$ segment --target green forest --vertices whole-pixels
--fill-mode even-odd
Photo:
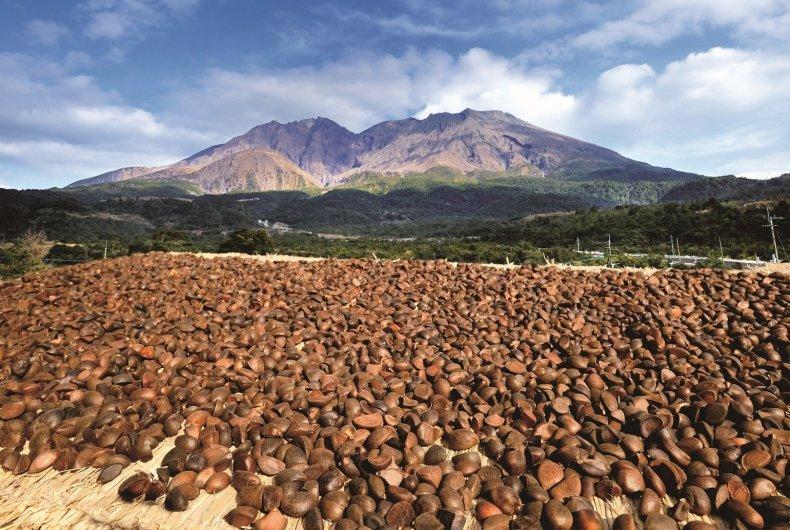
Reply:
[[[778,215],[789,213],[790,174],[766,181],[752,181],[729,176],[681,183],[645,182],[576,182],[526,178],[512,185],[426,185],[373,192],[359,189],[336,189],[316,196],[300,191],[197,195],[189,183],[135,181],[64,190],[0,190],[0,276],[16,276],[37,268],[141,252],[162,251],[231,251],[331,257],[442,259],[499,263],[597,263],[574,249],[605,251],[610,235],[617,264],[636,264],[623,253],[643,252],[642,264],[666,266],[661,255],[670,252],[670,235],[684,254],[769,259],[773,250],[766,225],[766,204]],[[788,221],[779,224],[777,231],[780,257],[787,260]],[[264,239],[260,229],[276,222],[284,224],[288,230],[269,230]]]
[[[766,227],[766,205],[747,205],[709,200],[696,203],[625,206],[608,209],[589,208],[567,213],[546,214],[499,221],[473,221],[415,226],[423,235],[412,237],[365,235],[327,237],[301,231],[269,232],[253,228],[239,228],[229,231],[219,229],[192,231],[170,228],[124,232],[122,237],[116,237],[108,230],[106,240],[57,237],[66,230],[50,233],[30,230],[0,246],[0,276],[15,276],[43,267],[152,251],[271,253],[339,258],[446,259],[450,261],[529,264],[563,263],[582,264],[606,264],[610,258],[591,258],[575,251],[577,242],[582,250],[606,250],[609,236],[612,240],[611,261],[618,265],[668,267],[662,256],[670,252],[669,237],[673,236],[682,253],[711,257],[705,265],[716,265],[722,252],[728,257],[769,259],[772,251],[770,234]],[[781,259],[789,259],[784,244],[790,236],[786,223],[777,228]],[[785,199],[769,203],[774,212],[790,212],[790,205]],[[625,252],[641,252],[647,255],[638,259],[626,256]]]

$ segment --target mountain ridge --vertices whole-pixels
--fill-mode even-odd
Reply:
[[[405,174],[429,171],[437,167],[445,167],[464,172],[514,172],[535,177],[585,179],[600,171],[608,178],[630,180],[691,180],[700,176],[664,168],[659,168],[623,156],[613,150],[535,126],[503,111],[480,111],[467,109],[459,113],[435,113],[421,119],[409,118],[379,122],[357,134],[328,118],[318,117],[283,123],[273,121],[256,126],[224,143],[211,146],[172,164],[156,167],[127,167],[77,181],[68,186],[73,187],[143,178],[161,179],[176,178],[203,183],[205,192],[214,193],[232,190],[254,191],[245,184],[254,181],[258,191],[274,189],[268,179],[289,175],[278,185],[329,188],[343,184],[359,174]],[[213,177],[222,181],[221,186],[209,181],[206,173],[190,178],[194,174],[227,157],[234,157],[236,164],[224,163],[224,173],[213,172]],[[272,153],[240,158],[237,154],[252,150],[266,150]]]

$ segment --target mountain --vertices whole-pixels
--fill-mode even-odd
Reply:
[[[320,188],[320,184],[308,173],[297,166],[281,153],[268,149],[254,148],[233,153],[217,159],[195,171],[181,174],[180,178],[197,185],[207,193],[216,194],[233,192],[287,190]],[[159,177],[169,179],[170,175]],[[155,178],[159,173],[150,176]]]
[[[653,166],[627,158],[609,149],[537,127],[502,111],[477,111],[468,109],[456,114],[446,113],[432,114],[421,120],[413,118],[379,123],[359,133],[354,133],[331,120],[319,117],[282,124],[275,121],[257,126],[223,144],[215,145],[171,165],[153,168],[137,167],[119,169],[73,183],[72,187],[135,179],[165,179],[176,178],[197,183],[208,193],[278,189],[326,188],[366,179],[429,172],[436,168],[444,168],[467,174],[483,172],[488,176],[546,177],[555,179],[632,181],[683,181],[697,179],[698,175]]]

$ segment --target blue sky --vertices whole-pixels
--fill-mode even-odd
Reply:
[[[0,0],[0,186],[21,188],[57,186],[121,166],[167,164],[270,120],[289,121],[321,114],[357,132],[379,121],[467,108],[504,110],[537,125],[591,141],[653,164],[712,175],[737,174],[763,178],[790,171],[790,0],[667,0],[611,1],[512,0],[432,2],[409,0],[342,2],[223,0]]]

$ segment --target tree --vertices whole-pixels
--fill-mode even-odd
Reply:
[[[232,232],[220,245],[219,250],[222,252],[238,252],[257,255],[266,254],[270,252],[273,247],[273,243],[266,230],[244,229]]]
[[[13,277],[20,276],[29,272],[43,268],[44,265],[42,260],[51,245],[47,240],[45,235],[41,232],[36,232],[28,230],[13,244],[0,247],[0,277]]]

